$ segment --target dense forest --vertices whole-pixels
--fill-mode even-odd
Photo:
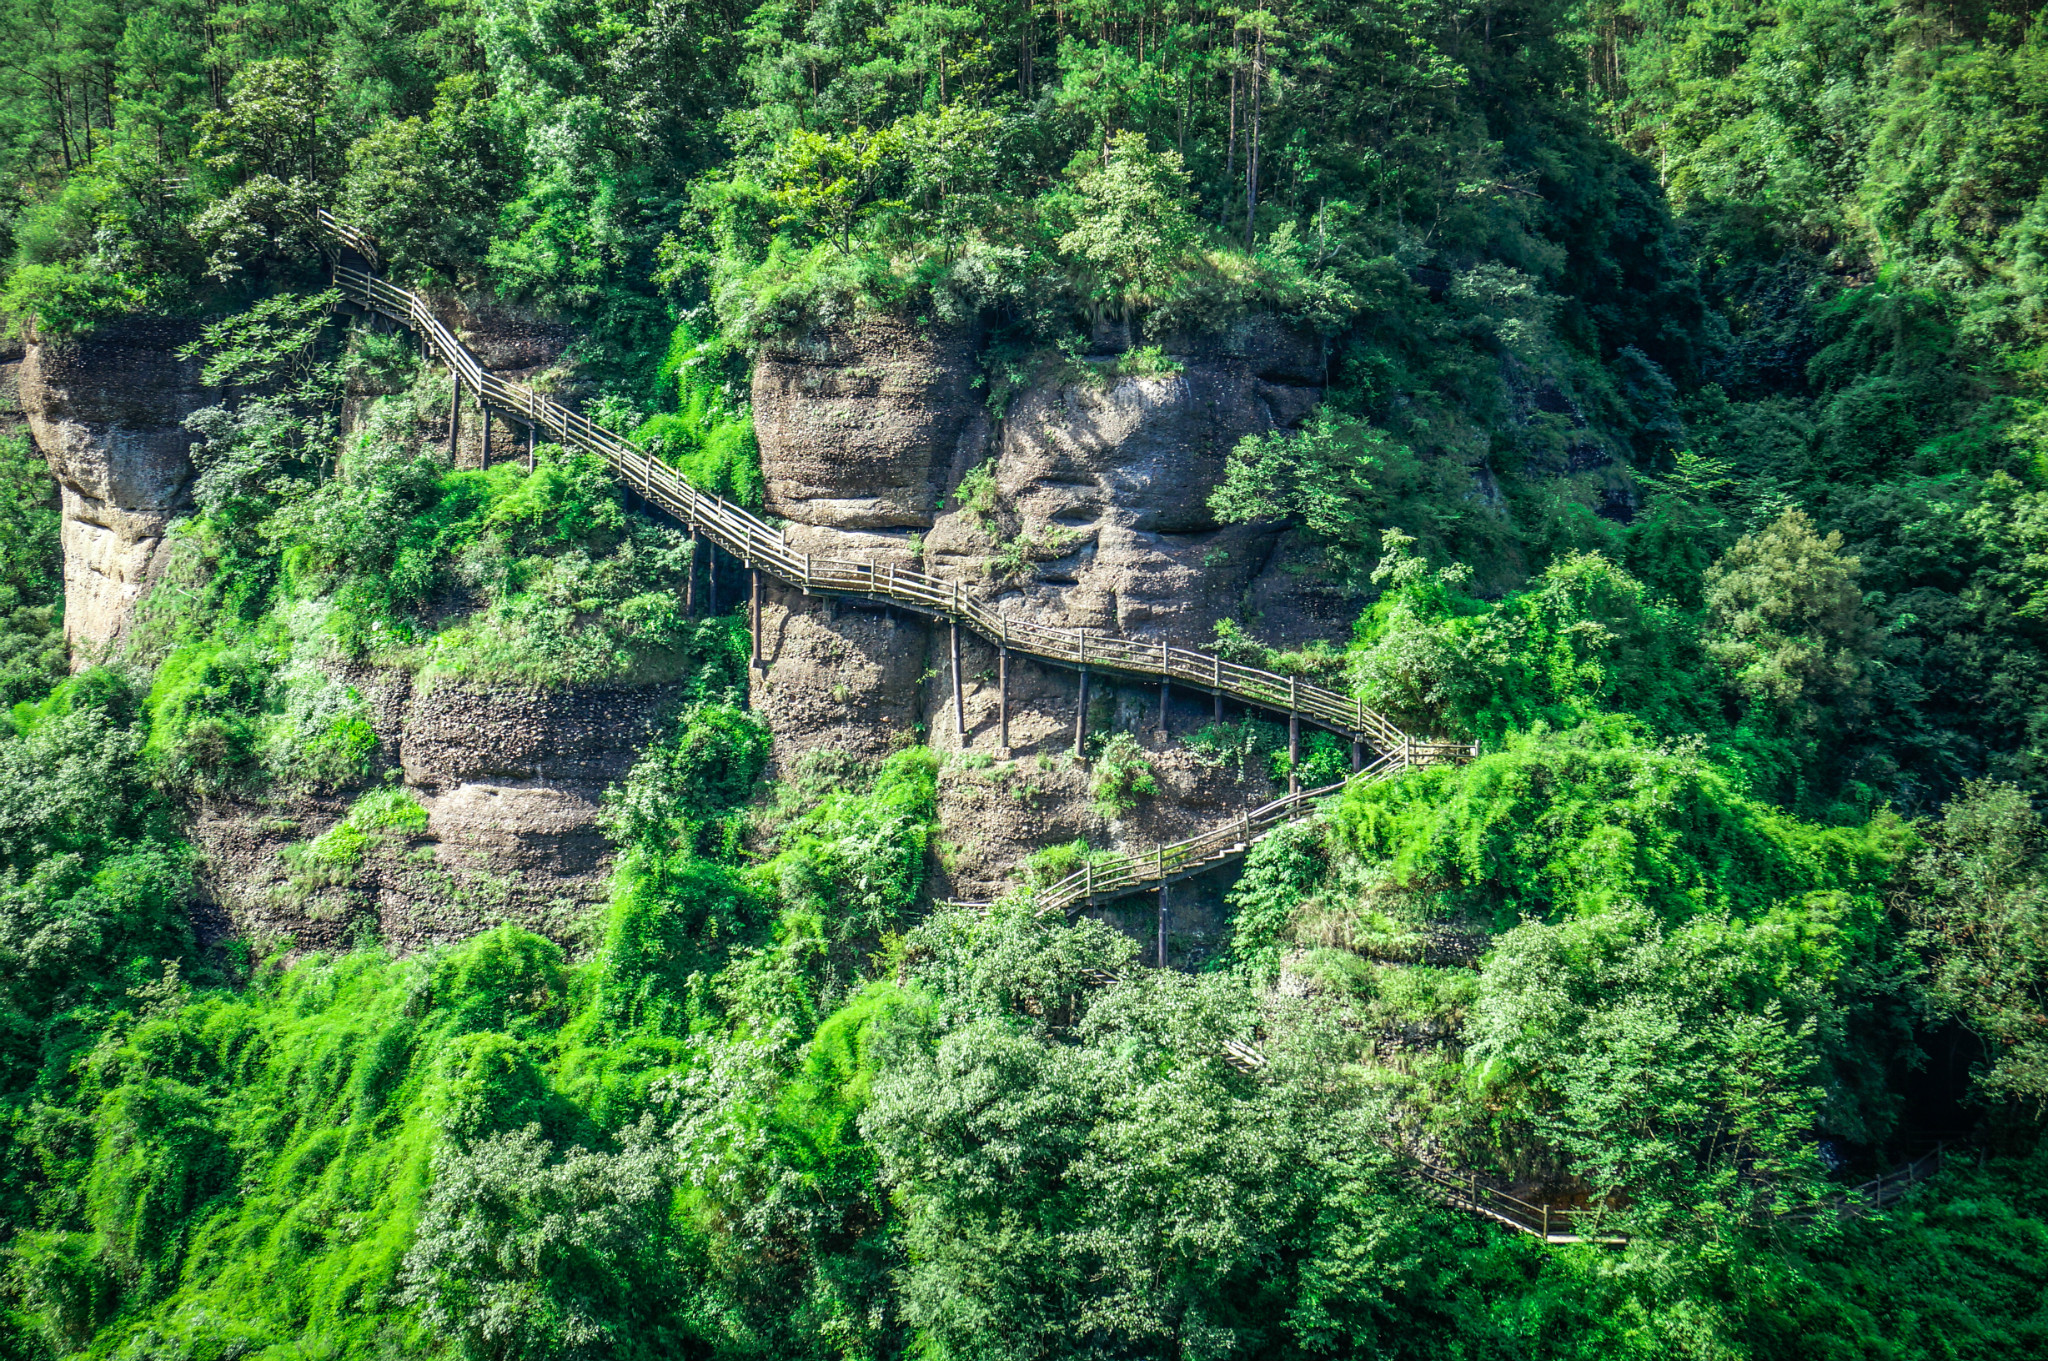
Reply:
[[[9,0],[0,11],[0,305],[18,342],[53,345],[141,315],[182,321],[216,401],[189,419],[197,477],[165,571],[117,652],[67,657],[59,502],[26,432],[0,440],[0,1357],[894,1357],[1999,1358],[2048,1351],[2048,17],[2002,0],[1296,0],[1248,9],[1161,0],[762,0]],[[1328,382],[1305,424],[1242,441],[1209,502],[1225,521],[1295,526],[1324,580],[1366,602],[1348,637],[1268,647],[1253,616],[1186,642],[1342,686],[1414,731],[1479,744],[1476,758],[1358,787],[1254,849],[1229,896],[1228,945],[1196,970],[1155,969],[1109,924],[1037,914],[1033,888],[1089,851],[1054,847],[990,910],[932,904],[940,752],[770,770],[775,736],[748,703],[746,615],[681,609],[684,542],[578,452],[462,469],[419,428],[447,389],[411,339],[337,308],[317,208],[367,232],[391,278],[439,298],[487,299],[573,329],[584,410],[723,496],[763,503],[747,378],[764,344],[867,313],[980,330],[978,391],[994,412],[1047,364],[1169,368],[1185,337],[1265,316],[1317,338]],[[603,802],[615,854],[608,906],[559,940],[512,925],[411,952],[361,932],[342,950],[198,930],[195,821],[223,801],[341,800],[347,815],[291,852],[292,891],[312,900],[426,822],[335,662],[487,682],[680,684],[689,697]],[[1611,1242],[1549,1246],[1433,1200],[1410,1172],[1418,1154],[1450,1168],[1577,1188]],[[1884,1213],[1838,1214],[1839,1194],[1944,1139],[1945,1169]],[[1288,775],[1269,726],[1246,719],[1185,737],[1259,781]],[[1097,781],[1112,808],[1150,792],[1128,750]],[[1256,1034],[1264,1066],[1226,1063],[1224,1041]],[[1482,939],[1469,960],[1430,946],[1447,929]]]

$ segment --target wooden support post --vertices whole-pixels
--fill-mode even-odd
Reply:
[[[1162,641],[1161,646],[1161,675],[1158,726],[1162,738],[1168,734],[1168,707],[1171,671],[1169,645]]]
[[[1289,795],[1298,793],[1300,788],[1298,767],[1299,761],[1299,737],[1300,733],[1298,712],[1290,711],[1289,716]]]
[[[1073,753],[1076,759],[1085,759],[1084,743],[1086,734],[1086,725],[1089,696],[1089,671],[1085,666],[1080,669],[1079,677],[1079,694],[1075,721]]]
[[[949,627],[950,637],[950,655],[953,689],[953,712],[956,734],[965,748],[966,729],[964,721],[964,703],[959,628],[958,622],[951,622]]]
[[[480,394],[479,403],[482,436],[481,441],[481,467],[488,469],[491,461],[491,443],[492,415],[489,406],[484,403]]]
[[[1008,706],[1008,683],[1009,653],[1006,643],[999,645],[998,662],[998,687],[999,757],[1006,760],[1011,758]]]
[[[707,614],[715,618],[718,613],[717,550],[715,543],[709,543],[707,557]]]
[[[460,405],[461,385],[460,374],[450,362],[451,393],[448,422],[448,451],[451,463],[456,459],[460,424]]]
[[[1224,717],[1224,706],[1223,695],[1220,689],[1213,692],[1213,719],[1218,724],[1222,724]]]
[[[1157,941],[1158,967],[1163,969],[1168,967],[1168,886],[1162,877],[1159,887],[1159,896],[1157,926]]]
[[[1354,740],[1351,745],[1351,766],[1353,774],[1361,773],[1364,767],[1363,746],[1362,741]]]
[[[685,617],[692,617],[695,613],[695,591],[697,571],[697,560],[698,540],[693,536],[689,541],[686,571],[685,596]]]
[[[529,474],[534,470],[535,464],[536,433],[537,425],[533,422],[528,422],[526,429],[526,470]]]
[[[761,609],[761,590],[760,571],[756,568],[750,570],[750,630],[752,637],[752,664],[757,669],[762,667]]]

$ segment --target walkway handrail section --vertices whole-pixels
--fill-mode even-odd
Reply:
[[[487,372],[417,294],[361,270],[337,263],[334,282],[352,300],[415,330],[481,401],[549,431],[560,444],[600,454],[632,489],[664,508],[749,566],[763,569],[804,591],[862,596],[955,620],[993,642],[1054,663],[1130,673],[1226,694],[1270,711],[1291,712],[1385,753],[1406,752],[1405,765],[1465,758],[1472,749],[1462,744],[1418,742],[1359,699],[1274,672],[1230,662],[1211,654],[1012,619],[971,598],[960,583],[885,563],[818,557],[789,549],[785,533],[723,498],[697,490],[663,461],[526,385],[508,382]],[[318,219],[340,242],[373,261],[377,258],[367,237],[322,210]]]
[[[1626,1235],[1587,1233],[1588,1226],[1596,1227],[1602,1211],[1593,1208],[1555,1207],[1532,1203],[1480,1183],[1476,1173],[1460,1173],[1417,1160],[1413,1165],[1414,1174],[1436,1195],[1455,1206],[1555,1244],[1577,1243],[1626,1244]],[[1815,1206],[1784,1214],[1783,1223],[1808,1223],[1831,1209],[1836,1220],[1845,1220],[1888,1207],[1903,1198],[1912,1187],[1941,1171],[1946,1145],[1939,1144],[1932,1151],[1866,1183],[1860,1184]]]
[[[1620,1235],[1601,1235],[1583,1230],[1596,1223],[1601,1211],[1588,1208],[1556,1207],[1532,1203],[1480,1183],[1476,1173],[1459,1173],[1418,1160],[1413,1166],[1414,1173],[1433,1193],[1457,1207],[1537,1237],[1551,1244],[1595,1243],[1620,1244],[1628,1241]]]
[[[1199,871],[1248,849],[1252,843],[1275,828],[1315,814],[1319,801],[1356,784],[1371,784],[1414,765],[1405,748],[1397,747],[1345,781],[1284,796],[1193,837],[1142,852],[1120,853],[1090,863],[1039,892],[1039,911],[1047,913],[1066,910],[1081,902],[1136,894]]]

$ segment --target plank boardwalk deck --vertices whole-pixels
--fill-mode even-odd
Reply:
[[[1001,649],[1060,666],[1127,676],[1228,696],[1244,704],[1305,719],[1376,753],[1374,760],[1345,781],[1285,796],[1211,830],[1180,842],[1096,860],[1038,895],[1046,910],[1066,910],[1093,901],[1142,893],[1242,858],[1263,835],[1315,813],[1323,800],[1356,783],[1372,783],[1414,767],[1470,759],[1476,749],[1468,744],[1418,740],[1357,698],[1280,673],[1231,662],[1213,654],[1014,618],[977,600],[971,583],[860,559],[822,556],[791,550],[784,531],[717,495],[698,490],[663,461],[527,385],[505,381],[488,372],[418,294],[337,260],[333,283],[352,303],[410,328],[482,405],[547,433],[556,443],[602,456],[625,485],[754,571],[764,571],[806,594],[866,600],[920,613],[969,629]],[[320,224],[336,242],[374,266],[379,254],[365,235],[321,209]]]

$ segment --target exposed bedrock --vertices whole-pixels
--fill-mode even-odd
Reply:
[[[762,351],[751,385],[755,425],[762,452],[769,511],[798,523],[841,530],[927,528],[964,444],[976,450],[987,443],[988,419],[974,381],[978,375],[975,334],[969,329],[919,327],[900,319],[870,314],[848,327],[818,330],[800,341],[783,341]]]
[[[356,868],[346,874],[306,868],[304,847],[346,816],[349,797],[296,799],[282,807],[229,803],[208,810],[197,822],[211,912],[201,914],[202,926],[272,941],[288,938],[301,950],[341,948],[371,934],[399,953],[457,940],[509,920],[562,940],[575,934],[605,900],[613,850],[596,822],[605,788],[625,775],[658,726],[682,700],[679,687],[573,686],[549,689],[443,680],[419,686],[407,671],[334,661],[325,669],[364,699],[380,743],[376,764],[414,793],[428,815],[423,832],[374,836]],[[560,387],[574,387],[564,357],[573,333],[506,308],[449,308],[462,340],[491,370],[524,381],[545,373]],[[473,467],[484,461],[483,424],[473,398],[464,399],[456,462]],[[345,403],[345,428],[359,429],[376,397],[393,390],[358,372]],[[508,419],[491,421],[491,461],[523,454],[524,434]],[[421,411],[417,437],[427,443],[447,440],[445,404]]]
[[[1227,334],[1171,343],[1169,372],[1120,378],[1106,356],[1089,369],[1057,365],[1015,394],[1000,422],[989,417],[972,335],[876,319],[768,351],[756,369],[753,406],[772,512],[787,518],[794,551],[912,565],[958,581],[979,600],[1019,617],[1201,647],[1223,616],[1252,617],[1261,635],[1278,642],[1341,634],[1358,608],[1308,574],[1290,537],[1271,527],[1221,525],[1206,504],[1231,450],[1243,436],[1297,426],[1320,398],[1325,364],[1317,342],[1262,321]],[[940,890],[974,898],[1001,891],[1014,864],[1034,848],[1079,837],[1137,846],[1188,835],[1272,795],[1261,775],[1245,781],[1204,767],[1157,729],[1157,689],[1097,682],[1094,723],[1139,731],[1161,791],[1112,824],[1090,808],[1088,767],[1072,760],[1077,677],[1012,655],[1009,760],[951,764],[940,787],[946,843]],[[779,765],[814,747],[877,755],[910,739],[992,756],[998,752],[994,647],[962,633],[966,739],[954,734],[948,630],[945,624],[812,598],[772,583],[764,589],[762,704],[774,728]],[[994,505],[955,506],[960,480],[985,464],[997,489]],[[1209,715],[1208,695],[1179,695],[1172,703],[1170,726],[1182,733]],[[1188,922],[1202,918],[1200,885],[1189,887]]]
[[[192,438],[182,425],[186,417],[215,398],[200,382],[198,362],[180,358],[175,351],[199,334],[194,323],[131,319],[102,324],[86,336],[29,343],[18,374],[21,406],[37,443],[61,488],[66,591],[65,624],[74,667],[90,663],[127,631],[135,603],[157,570],[168,524],[189,504]]]
[[[208,811],[195,829],[205,851],[205,883],[228,926],[264,941],[289,937],[298,949],[339,948],[371,930],[390,948],[403,952],[460,939],[508,920],[560,939],[573,935],[605,898],[612,849],[596,823],[605,786],[623,777],[660,723],[682,699],[679,687],[567,687],[559,690],[489,689],[451,682],[416,689],[404,672],[335,668],[368,702],[382,751],[426,809],[429,825],[419,834],[376,837],[355,872],[324,878],[293,863],[292,846],[306,844],[343,818],[346,799],[308,799],[282,811],[229,804]]]
[[[1330,631],[1311,601],[1317,587],[1289,565],[1283,537],[1271,526],[1223,526],[1206,505],[1231,451],[1243,436],[1298,426],[1320,398],[1323,366],[1319,345],[1271,324],[1249,324],[1171,355],[1176,372],[1117,378],[1065,371],[1023,390],[1011,403],[992,451],[999,506],[991,517],[963,507],[943,514],[927,539],[927,558],[941,574],[988,577],[991,562],[1025,562],[991,584],[1006,609],[1042,622],[1104,629],[1125,636],[1201,646],[1220,617],[1257,614],[1260,633],[1289,642]]]

